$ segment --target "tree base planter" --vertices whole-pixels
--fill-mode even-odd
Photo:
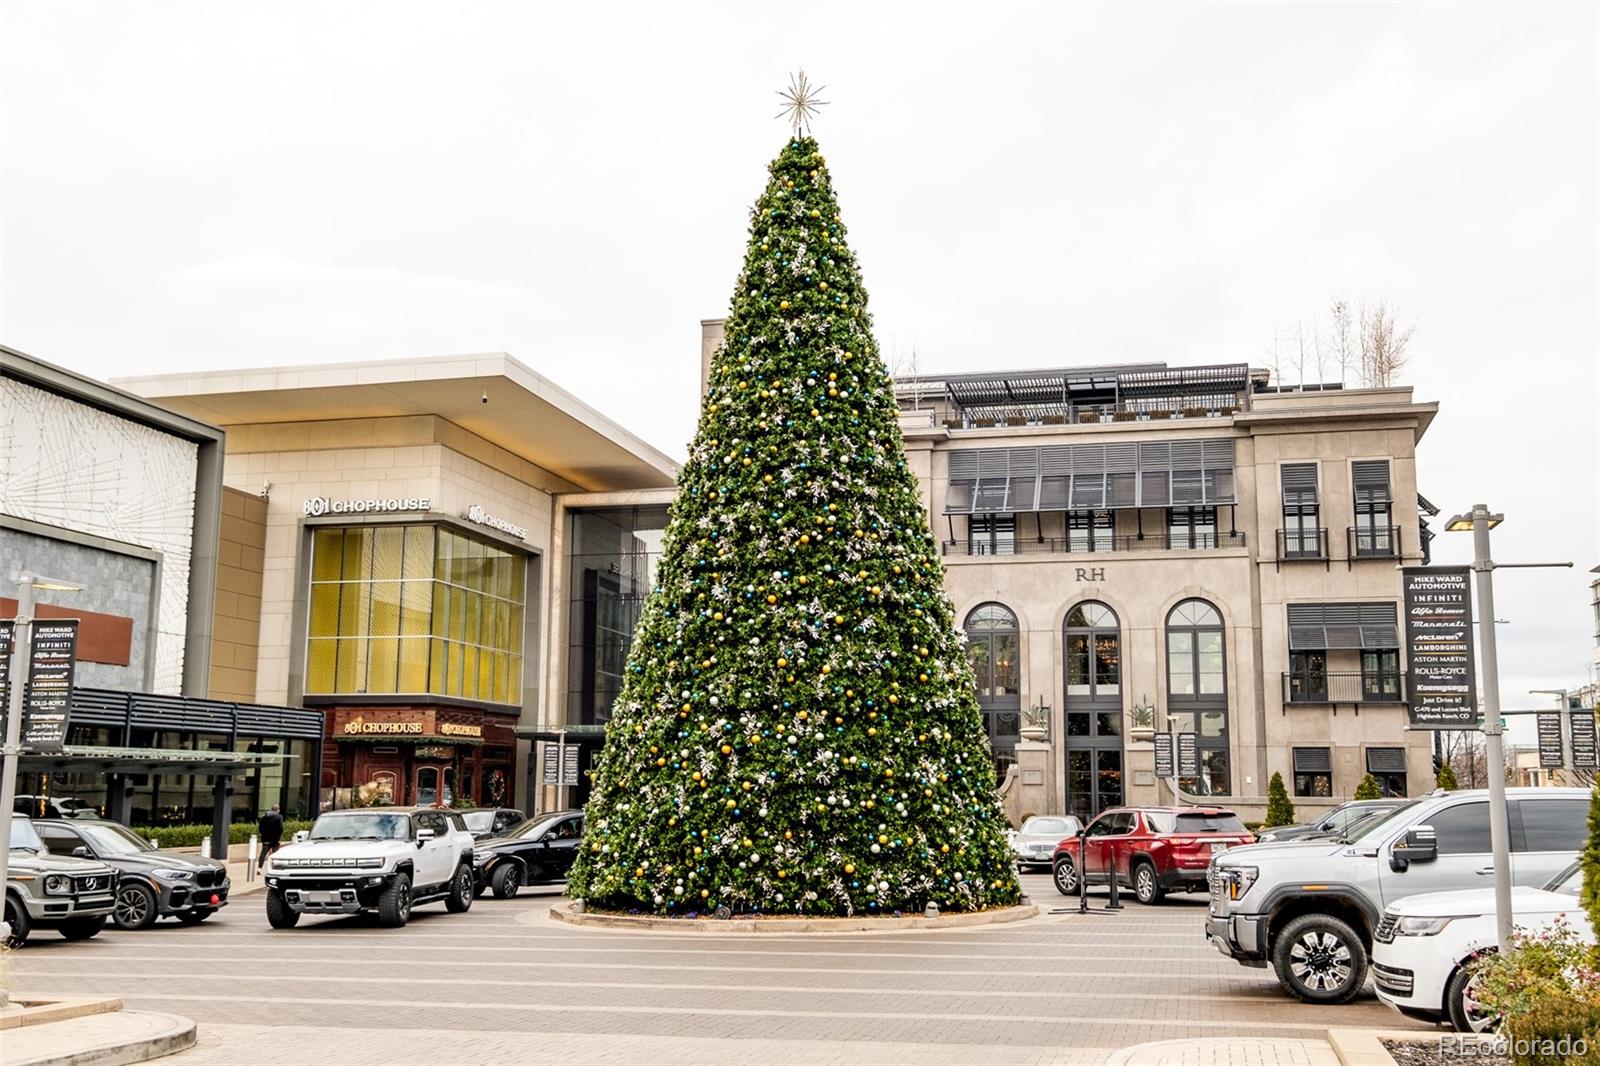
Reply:
[[[942,913],[932,918],[913,913],[900,915],[833,917],[785,916],[739,917],[720,919],[710,914],[678,918],[596,911],[569,900],[552,905],[549,912],[552,919],[574,925],[641,931],[703,934],[794,933],[846,933],[850,932],[949,929],[1010,923],[1036,917],[1039,912],[1037,905],[1023,905],[968,912]]]

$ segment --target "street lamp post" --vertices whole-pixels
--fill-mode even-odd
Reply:
[[[1475,577],[1479,639],[1484,689],[1483,731],[1486,741],[1486,773],[1490,799],[1490,822],[1497,945],[1502,953],[1509,949],[1512,930],[1508,811],[1505,792],[1504,751],[1498,685],[1498,669],[1492,577],[1494,565],[1490,555],[1490,529],[1502,522],[1503,516],[1490,513],[1485,504],[1475,504],[1469,514],[1452,518],[1446,528],[1451,531],[1472,530],[1474,537],[1474,557],[1472,565]]]
[[[82,586],[22,572],[16,576],[18,606],[13,625],[12,662],[0,666],[9,669],[9,697],[4,731],[3,758],[0,762],[0,887],[7,883],[11,831],[21,749],[21,723],[28,662],[31,657],[32,632],[36,589],[70,592],[82,591]],[[0,910],[0,942],[9,937],[11,929]]]

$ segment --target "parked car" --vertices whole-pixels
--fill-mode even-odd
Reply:
[[[508,808],[488,807],[482,808],[457,809],[475,839],[482,839],[499,836],[526,820],[526,816],[522,811]]]
[[[14,814],[32,818],[101,818],[100,812],[97,808],[75,797],[50,797],[25,794],[14,796],[13,807]]]
[[[1352,837],[1321,843],[1267,843],[1232,850],[1212,860],[1206,937],[1222,953],[1249,967],[1273,966],[1285,991],[1308,1002],[1345,1003],[1365,985],[1376,928],[1384,909],[1410,896],[1484,886],[1492,872],[1488,790],[1440,792],[1407,802],[1374,821],[1364,823]],[[1517,886],[1541,887],[1574,860],[1585,839],[1589,792],[1578,788],[1507,788],[1512,880]]]
[[[303,914],[350,914],[372,910],[384,926],[405,926],[413,906],[443,899],[449,912],[468,911],[473,899],[474,841],[459,813],[438,808],[359,808],[322,813],[305,836],[273,853],[266,872],[266,912],[272,928],[292,928]]]
[[[479,841],[476,847],[475,891],[480,894],[491,889],[497,899],[514,898],[521,885],[564,879],[577,855],[583,835],[584,817],[582,811],[562,811],[526,820],[501,837]]]
[[[1314,837],[1330,834],[1341,835],[1353,827],[1356,822],[1375,813],[1388,812],[1403,803],[1404,799],[1391,797],[1386,799],[1354,801],[1342,804],[1318,819],[1304,824],[1273,827],[1259,831],[1256,838],[1259,843],[1277,842]]]
[[[5,944],[13,948],[21,947],[36,929],[56,929],[67,940],[89,939],[100,933],[113,909],[118,874],[112,867],[90,858],[51,855],[29,818],[15,817],[11,826],[4,917],[11,930]]]
[[[230,883],[224,862],[157,847],[118,823],[102,820],[70,819],[34,819],[34,826],[51,855],[95,858],[120,872],[112,920],[120,930],[146,929],[161,917],[175,917],[187,924],[198,924],[227,904]]]
[[[1387,908],[1375,931],[1372,964],[1374,983],[1380,1000],[1402,1013],[1436,1019],[1444,1016],[1458,1032],[1481,1032],[1494,1028],[1499,1017],[1477,1004],[1469,964],[1486,951],[1494,951],[1497,938],[1493,887],[1410,896]],[[1578,898],[1583,879],[1580,865],[1574,862],[1541,889],[1514,887],[1512,894],[1513,922],[1522,933],[1537,933],[1564,922],[1592,945],[1596,934]]]
[[[1207,867],[1215,854],[1255,840],[1234,812],[1218,807],[1155,807],[1108,809],[1088,825],[1083,837],[1084,859],[1079,862],[1079,838],[1062,839],[1054,851],[1052,866],[1054,884],[1063,895],[1077,895],[1080,869],[1088,884],[1108,884],[1114,875],[1119,885],[1131,886],[1140,904],[1158,904],[1168,891],[1193,891],[1205,888]]]
[[[1042,815],[1028,818],[1010,840],[1018,867],[1022,870],[1050,870],[1057,844],[1067,837],[1075,836],[1082,831],[1082,823],[1073,815]]]

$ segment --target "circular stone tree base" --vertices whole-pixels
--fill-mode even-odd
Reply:
[[[971,912],[952,912],[933,918],[918,915],[829,917],[781,916],[719,918],[709,915],[678,918],[573,909],[573,901],[565,900],[551,906],[549,913],[552,919],[574,925],[643,931],[689,932],[697,934],[792,933],[830,933],[919,929],[950,929],[999,924],[1025,920],[1039,915],[1038,905],[1029,904]]]

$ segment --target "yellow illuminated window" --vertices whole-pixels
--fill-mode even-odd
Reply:
[[[312,537],[311,584],[307,621],[306,692],[312,695],[361,694],[429,694],[508,704],[520,704],[526,585],[525,556],[450,528],[427,525],[380,525],[316,529]]]

